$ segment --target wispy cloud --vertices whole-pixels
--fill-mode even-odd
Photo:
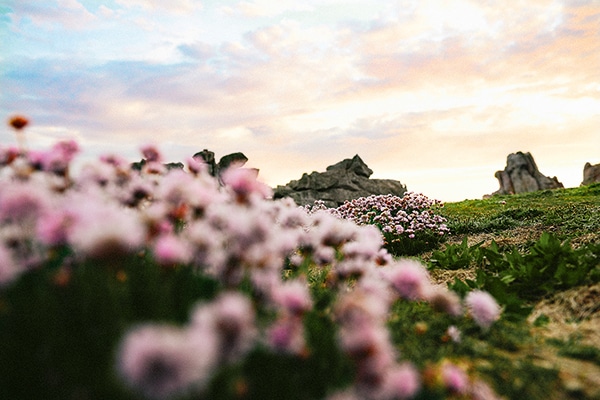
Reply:
[[[428,188],[417,171],[441,172],[455,168],[480,168],[494,162],[500,170],[509,151],[532,151],[537,159],[556,163],[568,155],[573,166],[585,158],[592,162],[600,143],[597,128],[600,118],[600,4],[542,0],[496,7],[492,3],[464,1],[355,2],[327,1],[289,2],[238,1],[212,3],[183,0],[170,2],[127,0],[103,3],[69,0],[41,2],[24,1],[12,6],[4,23],[12,46],[1,61],[0,113],[25,112],[35,120],[30,133],[40,138],[75,137],[95,151],[114,150],[119,143],[135,159],[138,144],[151,140],[163,145],[171,158],[182,158],[207,147],[219,154],[243,150],[270,184],[283,183],[313,169],[359,153],[378,175],[403,180],[403,174],[418,178],[412,185]],[[484,194],[464,183],[465,197]],[[10,131],[0,131],[1,142],[11,142]],[[495,186],[492,169],[486,179]]]

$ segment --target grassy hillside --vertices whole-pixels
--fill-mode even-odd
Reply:
[[[448,218],[454,241],[467,235],[471,240],[492,237],[497,241],[504,241],[526,247],[544,232],[551,232],[560,240],[570,240],[574,245],[596,242],[600,239],[600,183],[576,188],[548,190],[517,195],[497,196],[482,200],[470,200],[446,204],[442,214]]]
[[[600,183],[584,187],[543,191],[519,195],[503,196],[446,204],[441,212],[447,219],[451,233],[446,242],[433,251],[421,254],[420,258],[427,262],[433,279],[460,292],[480,288],[491,292],[505,308],[506,318],[496,332],[503,339],[496,343],[489,337],[485,345],[487,360],[474,361],[476,368],[488,375],[503,389],[497,390],[510,398],[600,398],[600,263]],[[472,343],[474,354],[481,343]]]

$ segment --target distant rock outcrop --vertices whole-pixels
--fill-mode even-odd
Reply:
[[[237,167],[243,166],[248,160],[248,159],[243,153],[239,152],[229,154],[222,157],[217,164],[215,158],[214,152],[204,149],[204,150],[193,155],[194,158],[201,158],[208,166],[208,172],[213,176],[217,176],[223,171],[233,165]]]
[[[310,174],[304,173],[300,179],[291,181],[285,185],[277,186],[274,190],[274,198],[290,197],[299,205],[306,205],[313,204],[315,200],[321,200],[329,207],[336,207],[344,203],[344,201],[372,195],[381,195],[390,194],[401,196],[407,191],[406,186],[395,180],[387,179],[369,179],[373,172],[357,154],[351,159],[346,159],[336,164],[327,167],[325,172],[314,172]]]
[[[507,155],[507,165],[503,171],[497,171],[494,176],[499,180],[500,189],[492,194],[496,195],[513,194],[529,192],[548,189],[563,188],[563,184],[555,177],[551,178],[543,175],[539,170],[531,154],[529,153],[518,152]]]
[[[587,185],[600,182],[600,164],[591,165],[589,162],[585,164],[583,172],[583,181],[580,185]]]
[[[238,167],[242,167],[249,159],[241,152],[232,153],[224,156],[220,159],[218,163],[215,160],[214,152],[205,149],[193,155],[194,158],[199,158],[207,165],[207,169],[210,175],[217,177],[226,169],[233,166]],[[180,162],[171,162],[163,164],[168,170],[177,169],[184,169],[184,164]],[[132,169],[140,171],[143,168],[147,161],[143,159],[138,162],[135,162],[131,164]]]
[[[184,168],[184,164],[180,162],[171,162],[169,163],[162,164],[167,168],[167,170],[179,169],[183,169]],[[131,168],[134,170],[141,171],[146,164],[147,161],[145,159],[141,159],[139,162],[135,162],[131,163]]]

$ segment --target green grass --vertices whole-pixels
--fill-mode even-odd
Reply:
[[[556,356],[600,365],[600,349],[573,339],[561,340],[532,333],[547,326],[550,320],[544,316],[532,324],[524,320],[530,309],[540,300],[563,290],[600,281],[600,183],[576,188],[551,190],[508,196],[496,196],[486,199],[447,203],[440,213],[447,219],[451,232],[446,243],[431,253],[419,255],[427,262],[432,273],[443,270],[450,275],[463,271],[471,271],[474,278],[456,278],[447,284],[462,295],[476,287],[491,292],[505,308],[505,317],[484,337],[469,335],[469,339],[446,354],[438,353],[428,355],[433,358],[468,356],[476,370],[492,382],[497,391],[508,398],[552,399],[565,398],[593,398],[600,393],[600,388],[573,391],[561,380],[560,363],[554,359],[555,367],[548,368],[548,364],[536,362],[532,355],[550,350]],[[421,349],[428,344],[409,343],[406,351],[413,356],[418,356],[411,348]]]
[[[548,190],[517,195],[497,196],[481,200],[469,200],[453,203],[447,203],[440,213],[448,219],[448,226],[455,235],[470,235],[484,233],[502,234],[518,228],[531,229],[553,232],[560,240],[581,238],[585,241],[585,235],[597,235],[600,230],[600,183],[576,188]]]

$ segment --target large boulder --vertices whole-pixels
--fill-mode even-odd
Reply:
[[[497,171],[494,176],[499,180],[500,189],[492,194],[499,195],[523,193],[549,189],[563,188],[563,185],[556,177],[550,178],[542,174],[539,170],[531,154],[529,153],[518,152],[507,155],[507,165],[503,171]]]
[[[389,179],[369,179],[373,172],[357,154],[353,158],[344,160],[326,168],[326,172],[314,172],[310,174],[304,173],[299,180],[293,180],[285,185],[277,186],[274,190],[274,198],[290,197],[299,205],[308,205],[313,204],[315,200],[321,200],[329,207],[337,207],[346,201],[371,195],[381,195],[390,194],[401,196],[407,191],[406,186],[398,181]]]
[[[580,185],[587,185],[600,182],[600,164],[591,165],[589,162],[585,164],[583,172],[583,181]]]

